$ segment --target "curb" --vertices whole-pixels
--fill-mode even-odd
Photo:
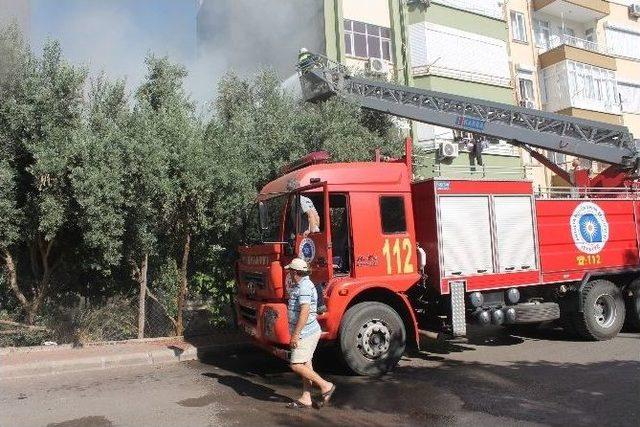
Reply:
[[[35,362],[15,365],[0,366],[0,379],[9,379],[51,375],[54,374],[101,370],[122,367],[169,364],[183,362],[234,351],[240,351],[249,347],[249,342],[243,342],[227,344],[216,344],[199,347],[188,345],[184,346],[184,350],[177,347],[171,348],[159,349],[143,352],[119,354],[114,354],[106,356],[95,356],[65,360]]]

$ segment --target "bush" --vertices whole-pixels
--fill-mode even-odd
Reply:
[[[53,340],[53,335],[51,331],[33,330],[24,329],[26,330],[18,332],[14,334],[0,335],[0,347],[11,347],[34,346],[42,345],[46,341]]]
[[[113,297],[103,304],[97,306],[81,304],[71,308],[61,308],[51,315],[47,322],[48,326],[53,333],[54,340],[59,343],[73,343],[78,345],[94,341],[114,341],[135,338],[137,334],[137,308],[134,302],[122,297]]]

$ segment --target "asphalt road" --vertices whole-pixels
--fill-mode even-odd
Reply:
[[[62,426],[66,427],[103,426],[184,426],[359,425],[375,426],[396,425],[585,425],[638,426],[640,417],[640,334],[622,334],[613,341],[596,343],[576,341],[559,331],[546,330],[522,336],[488,333],[476,334],[466,344],[428,345],[425,352],[408,354],[394,372],[381,379],[353,377],[325,363],[320,369],[338,385],[333,404],[320,410],[287,410],[284,404],[298,393],[299,382],[285,364],[257,350],[203,361],[156,367],[132,368],[3,381],[0,385],[0,426]]]

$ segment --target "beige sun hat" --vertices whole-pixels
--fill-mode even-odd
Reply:
[[[293,270],[303,272],[308,272],[309,268],[307,262],[302,259],[298,258],[294,258],[289,264],[284,267],[287,270]]]

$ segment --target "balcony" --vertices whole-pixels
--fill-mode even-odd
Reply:
[[[546,68],[561,61],[568,60],[589,64],[594,66],[611,70],[616,70],[616,63],[615,58],[611,55],[606,47],[590,41],[573,36],[565,35],[555,35],[549,38],[549,42],[547,46],[543,47],[542,52],[539,57],[540,68]]]
[[[597,120],[609,123],[620,124],[621,112],[619,101],[617,95],[618,91],[615,74],[612,70],[570,60],[558,62],[541,70],[541,81],[542,101],[545,110],[593,120]]]
[[[589,23],[609,15],[610,11],[610,7],[608,1],[600,0],[534,0],[533,5],[534,11],[580,23]]]
[[[598,43],[577,37],[568,35],[554,35],[549,38],[548,45],[543,47],[541,53],[546,52],[560,46],[565,45],[571,46],[592,52],[607,55],[612,55],[606,46],[598,44]]]

